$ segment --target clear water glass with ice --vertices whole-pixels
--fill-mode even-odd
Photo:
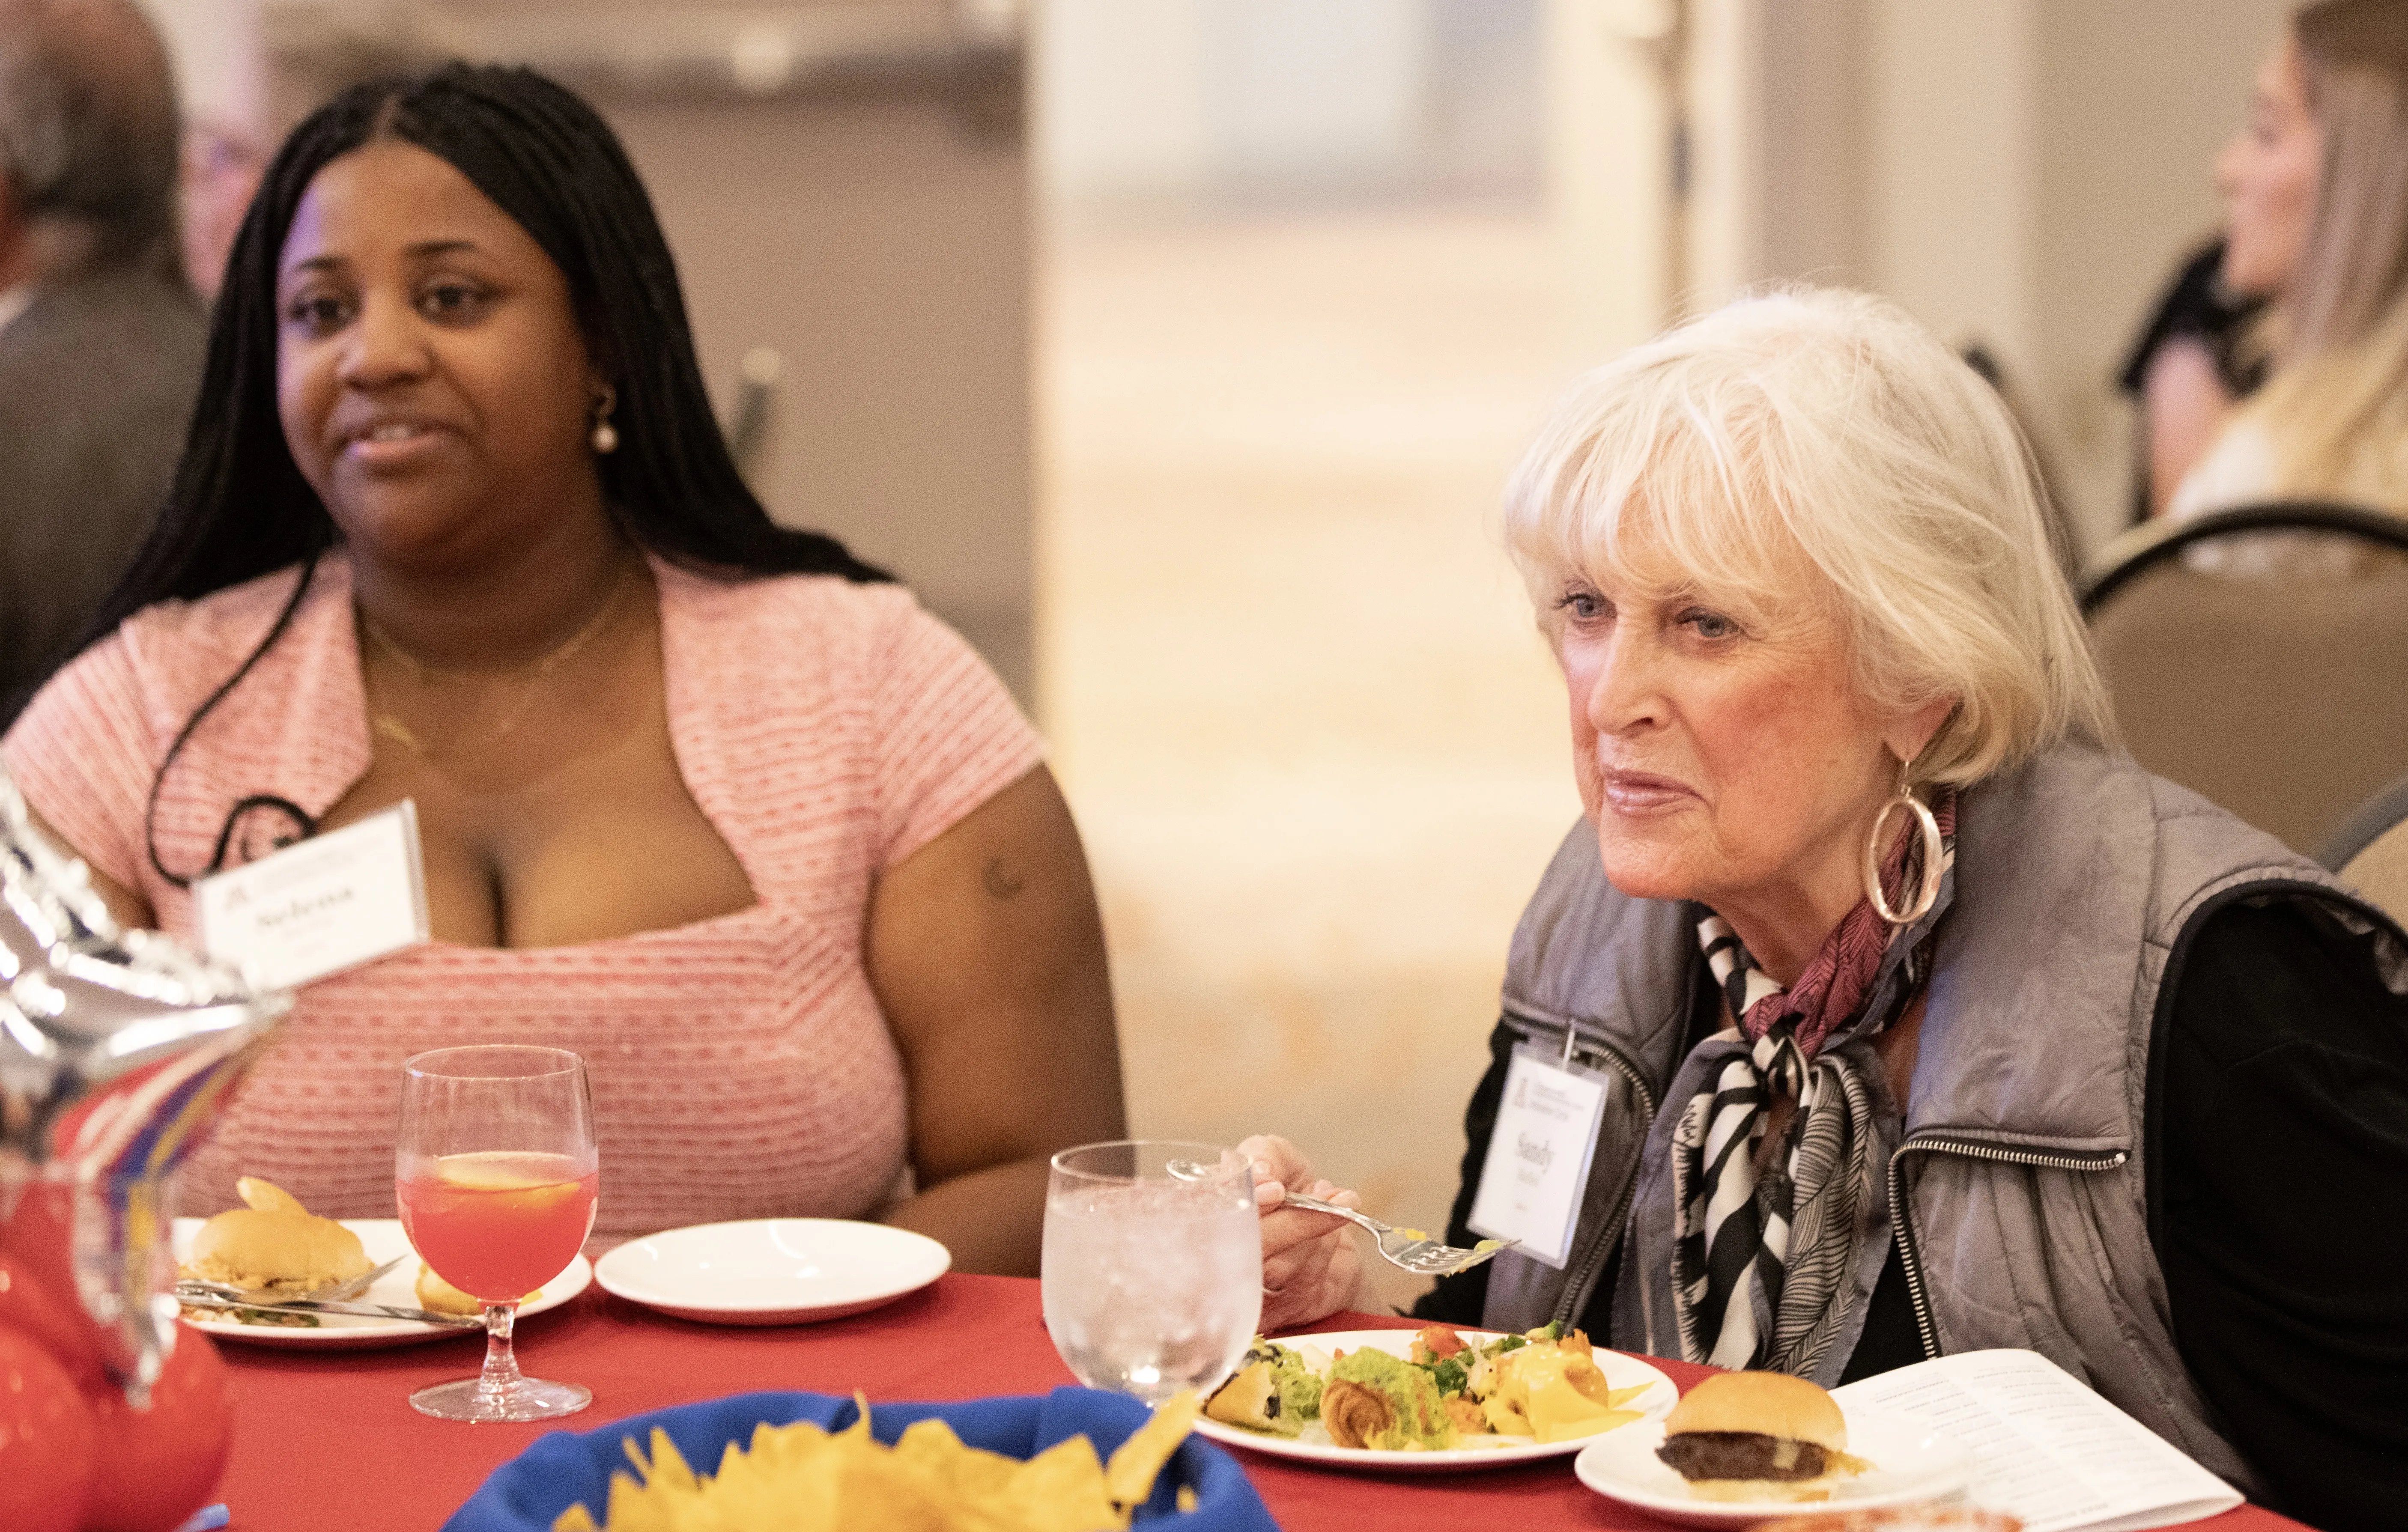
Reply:
[[[1129,1395],[1152,1406],[1187,1388],[1208,1393],[1233,1373],[1259,1323],[1262,1293],[1260,1231],[1250,1167],[1237,1153],[1204,1144],[1121,1140],[1067,1150],[1053,1157],[1043,1236],[1042,1300],[1048,1331],[1066,1364],[1088,1386]],[[1168,1167],[1173,1160],[1210,1171],[1197,1180],[1172,1176]]]

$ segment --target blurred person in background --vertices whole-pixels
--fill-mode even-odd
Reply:
[[[1745,299],[1632,351],[1574,386],[1507,491],[1506,537],[1565,677],[1584,820],[1563,842],[1512,938],[1490,1070],[1472,1095],[1450,1243],[1501,1232],[1481,1192],[1542,1153],[1582,1166],[1559,1251],[1513,1250],[1438,1285],[1416,1310],[1429,1319],[1513,1331],[1560,1320],[1620,1349],[1842,1382],[1946,1353],[1998,1347],[2036,1350],[2247,1493],[2334,1531],[2395,1527],[2408,1495],[2408,935],[2310,862],[2117,751],[2104,687],[2051,547],[2031,455],[1991,389],[1899,308],[1864,295],[1821,292]],[[1282,1206],[1287,1190],[1335,1192],[1284,1139],[1249,1138],[1262,1210],[1266,1330],[1355,1303],[1361,1259],[1336,1219]],[[1519,1103],[1599,1090],[1594,1154]]]
[[[251,200],[259,186],[266,159],[258,143],[241,126],[218,120],[190,123],[184,136],[181,188],[183,258],[190,283],[205,299],[214,300],[222,280],[224,266]]]
[[[2268,366],[2263,352],[2247,342],[2265,304],[2264,296],[2235,294],[2223,278],[2228,245],[2220,236],[2188,257],[2157,307],[2119,376],[2119,388],[2138,405],[2133,515],[2136,523],[2165,512],[2177,486],[2214,439],[2234,406],[2262,383]]]
[[[2226,417],[2211,446],[2180,480],[2166,507],[2177,518],[2279,497],[2332,500],[2408,515],[2408,0],[2326,0],[2300,10],[2258,73],[2247,122],[2217,159],[2217,179],[2229,208],[2222,282],[2232,294],[2271,299],[2261,340],[2272,369],[2264,386]]]
[[[148,533],[163,501],[192,405],[205,341],[204,309],[183,279],[176,214],[179,124],[168,57],[150,22],[129,0],[0,0],[0,723],[14,716],[36,684],[66,657]]]
[[[1049,1154],[1122,1131],[1116,1042],[1099,922],[1079,838],[1032,730],[987,666],[902,588],[826,537],[777,527],[740,480],[709,408],[673,263],[645,191],[609,128],[578,97],[529,71],[460,66],[349,90],[301,124],[275,156],[234,248],[212,320],[203,395],[159,529],[104,609],[92,646],[47,683],[0,746],[26,798],[127,922],[195,938],[195,879],[413,800],[434,941],[303,986],[294,1014],[180,1187],[194,1213],[234,1205],[236,1176],[265,1176],[329,1216],[390,1216],[402,1061],[421,1050],[481,1041],[563,1046],[586,1058],[604,1166],[597,1238],[755,1216],[883,1217],[939,1238],[967,1270],[1036,1272]]]

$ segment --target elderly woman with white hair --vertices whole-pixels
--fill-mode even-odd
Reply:
[[[2214,1470],[2327,1526],[2393,1525],[2408,1482],[2408,936],[2315,866],[2118,752],[2099,673],[2054,555],[2030,454],[1986,385],[1898,309],[1864,295],[1803,291],[1745,299],[1634,350],[1577,385],[1529,452],[1510,488],[1505,529],[1569,687],[1575,772],[1586,814],[1550,865],[1512,943],[1491,1069],[1473,1096],[1451,1240],[1513,1234],[1524,1243],[1426,1297],[1426,1317],[1513,1329],[1561,1320],[1628,1350],[1839,1382],[1944,1353],[2001,1346],[2041,1351]],[[1356,1301],[1360,1259],[1334,1219],[1281,1205],[1286,1189],[1336,1193],[1284,1139],[1254,1138],[1268,1325],[1294,1326]]]

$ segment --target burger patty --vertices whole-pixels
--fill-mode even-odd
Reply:
[[[1793,1481],[1815,1478],[1827,1471],[1826,1452],[1820,1445],[1756,1433],[1714,1432],[1686,1432],[1669,1437],[1658,1451],[1658,1457],[1688,1480],[1755,1480]]]

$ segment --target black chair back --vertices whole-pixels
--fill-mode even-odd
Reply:
[[[2408,921],[2408,775],[2402,775],[2358,807],[2333,835],[2320,861],[2397,920]]]

